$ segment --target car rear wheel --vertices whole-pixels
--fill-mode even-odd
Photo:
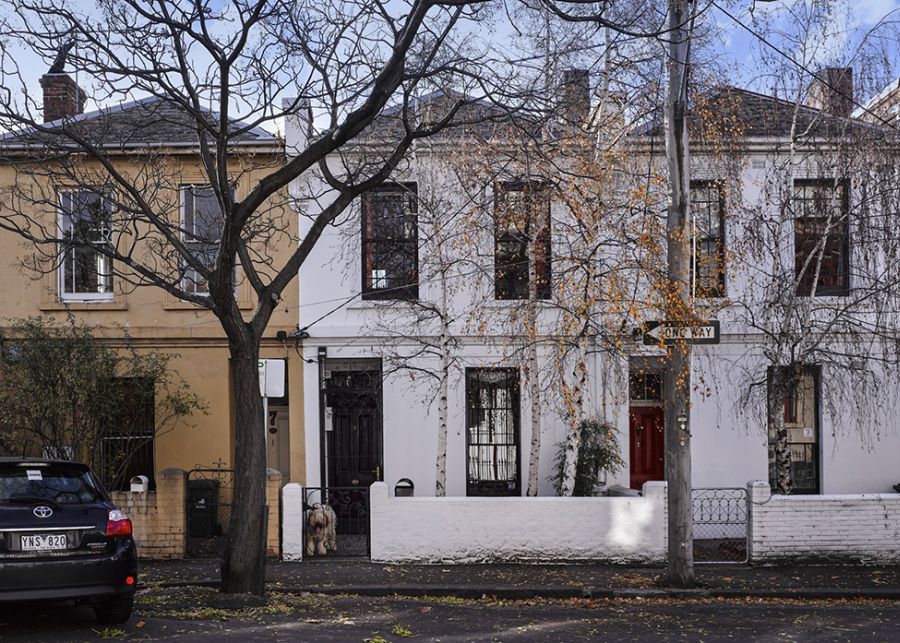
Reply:
[[[106,599],[98,603],[95,607],[95,613],[98,620],[101,624],[119,624],[127,622],[131,616],[133,608],[134,596],[133,592]]]

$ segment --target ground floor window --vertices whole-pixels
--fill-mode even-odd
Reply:
[[[519,372],[517,368],[467,368],[466,373],[466,396],[467,496],[500,495],[516,496],[521,495],[519,454],[520,448],[520,403]]]
[[[805,367],[797,376],[789,377],[785,373],[779,380],[786,382],[783,402],[779,410],[782,414],[787,437],[786,448],[790,458],[790,474],[792,481],[791,494],[818,494],[820,489],[819,472],[819,443],[818,408],[819,371],[812,367]],[[774,419],[770,418],[768,436],[769,481],[773,490],[778,488],[778,476],[776,452],[777,438]],[[772,372],[769,374],[769,395],[774,396]]]
[[[129,490],[131,478],[141,474],[148,477],[151,489],[155,488],[155,458],[154,451],[155,421],[155,384],[152,379],[134,378],[119,378],[114,381],[110,396],[115,397],[111,420],[100,438],[100,461],[98,472],[110,490]]]

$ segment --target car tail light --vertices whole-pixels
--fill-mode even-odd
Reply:
[[[132,522],[125,513],[118,510],[109,510],[106,531],[106,537],[123,536],[128,536],[132,535]]]

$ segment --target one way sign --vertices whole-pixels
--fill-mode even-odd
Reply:
[[[666,321],[653,321],[645,323],[643,327],[643,344],[649,346],[658,345],[661,339],[668,346],[683,341],[689,344],[718,344],[720,340],[720,324],[718,320],[709,320],[701,324],[693,325],[686,322],[665,320]]]

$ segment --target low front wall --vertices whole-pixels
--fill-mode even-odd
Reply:
[[[535,497],[493,498],[451,497],[394,498],[389,496],[388,485],[378,482],[371,486],[371,559],[380,562],[458,563],[494,561],[522,561],[531,562],[584,560],[620,562],[661,562],[666,556],[666,485],[660,481],[644,484],[643,497],[608,497],[586,498]]]
[[[834,560],[850,562],[900,563],[900,494],[871,494],[788,496],[772,494],[768,482],[755,481],[748,484],[749,512],[749,557],[752,562],[768,562],[808,560]]]
[[[157,476],[156,491],[150,493],[114,492],[110,494],[114,504],[132,519],[134,537],[138,547],[139,558],[156,559],[183,558],[185,553],[185,510],[186,472],[179,469],[166,469]]]

